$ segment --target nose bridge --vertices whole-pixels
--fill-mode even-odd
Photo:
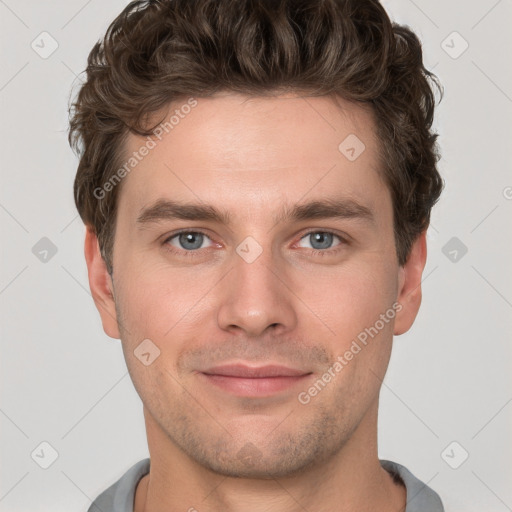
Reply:
[[[219,327],[230,330],[237,327],[246,331],[246,335],[256,336],[262,334],[267,327],[275,325],[283,329],[292,329],[296,322],[296,313],[294,309],[293,296],[288,288],[284,284],[285,276],[279,276],[280,268],[275,260],[269,245],[263,246],[254,238],[249,236],[239,244],[233,257],[233,271],[229,273],[223,287],[223,292],[219,306],[218,317]]]

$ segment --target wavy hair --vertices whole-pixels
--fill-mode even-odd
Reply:
[[[98,198],[94,191],[104,186],[118,170],[126,134],[150,135],[155,126],[147,126],[150,115],[176,100],[188,97],[207,97],[221,90],[259,96],[289,91],[305,92],[312,96],[338,96],[346,100],[371,105],[376,125],[382,174],[392,196],[395,243],[399,265],[406,263],[413,241],[429,226],[431,209],[441,194],[443,182],[436,168],[439,157],[436,134],[432,132],[436,88],[443,95],[439,79],[423,66],[421,42],[409,27],[392,22],[378,0],[137,0],[130,3],[110,25],[103,39],[95,44],[88,57],[86,78],[70,108],[69,141],[79,158],[74,187],[74,200],[83,222],[94,229],[109,273],[113,271],[112,260],[117,198],[121,186],[113,187],[105,197]]]

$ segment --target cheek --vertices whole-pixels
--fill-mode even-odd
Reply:
[[[313,273],[301,276],[297,294],[310,308],[333,331],[338,342],[348,342],[360,332],[366,328],[372,326],[392,305],[396,297],[396,287],[393,283],[393,275],[383,263],[375,262],[371,266],[356,262],[335,268],[331,268]]]
[[[127,261],[125,265],[119,264],[117,278],[120,283],[118,296],[118,300],[125,324],[131,338],[143,336],[157,340],[163,340],[168,336],[172,336],[172,332],[183,318],[187,318],[187,324],[194,315],[194,307],[200,306],[201,298],[211,286],[209,282],[208,273],[193,273],[181,268],[170,269],[159,264],[149,264],[143,261]]]
[[[316,276],[314,289],[309,286],[303,288],[304,299],[335,334],[324,338],[333,362],[339,362],[337,368],[331,367],[335,383],[323,398],[328,401],[330,395],[335,402],[343,405],[347,411],[355,411],[364,409],[363,404],[369,404],[377,395],[388,364],[392,346],[393,323],[396,312],[393,306],[396,298],[392,272],[376,262],[371,266],[355,264],[346,267],[329,276]],[[310,294],[305,293],[309,288]]]

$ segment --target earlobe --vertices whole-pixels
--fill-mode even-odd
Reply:
[[[418,237],[413,244],[407,261],[399,270],[397,302],[402,306],[395,318],[394,334],[399,335],[408,331],[412,325],[420,308],[422,296],[421,283],[423,271],[425,266],[427,253],[426,244],[426,229]]]
[[[89,284],[94,302],[100,314],[101,319],[104,331],[110,338],[120,339],[120,335],[118,325],[111,277],[108,273],[106,265],[100,252],[97,236],[91,227],[87,225],[84,246],[84,251],[88,272]]]

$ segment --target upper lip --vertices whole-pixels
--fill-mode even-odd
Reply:
[[[230,365],[222,365],[213,367],[201,372],[205,374],[228,376],[244,378],[260,378],[286,376],[300,376],[312,373],[303,370],[291,368],[279,365],[269,365],[256,367],[237,364],[232,364]]]

